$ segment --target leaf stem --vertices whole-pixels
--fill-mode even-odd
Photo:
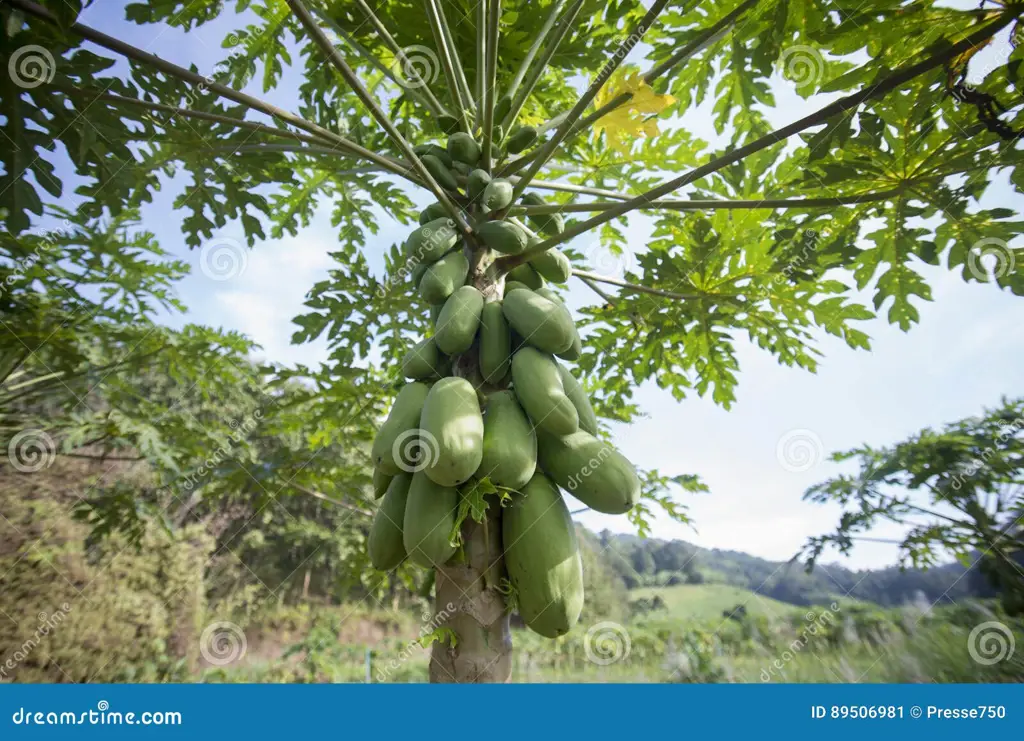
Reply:
[[[478,0],[488,3],[487,18],[487,35],[485,65],[484,113],[483,128],[482,157],[481,168],[490,173],[491,165],[491,152],[493,137],[495,98],[495,89],[497,77],[497,52],[501,6],[500,0]]]
[[[424,0],[427,16],[445,75],[452,101],[456,109],[456,116],[462,123],[464,130],[470,130],[471,126],[468,116],[468,103],[463,98],[463,92],[458,79],[456,69],[457,63],[454,56],[454,50],[449,47],[443,30],[441,18],[437,0]]]
[[[573,269],[572,274],[582,279],[610,284],[632,291],[678,300],[692,300],[706,297],[706,295],[698,294],[687,294],[671,292],[631,283],[611,276],[606,276],[584,270]]]

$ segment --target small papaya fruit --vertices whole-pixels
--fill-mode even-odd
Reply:
[[[374,499],[378,500],[384,495],[394,476],[388,475],[374,467],[372,478],[372,484]]]
[[[558,363],[558,369],[566,396],[570,399],[577,412],[580,428],[595,437],[598,433],[598,420],[588,397],[582,386],[567,368]]]
[[[572,362],[578,361],[582,354],[582,343],[578,331],[574,325],[573,344],[566,350],[556,354],[557,357]]]
[[[568,281],[572,273],[572,267],[568,257],[558,249],[551,248],[530,258],[528,263],[542,277],[554,283],[564,284]]]
[[[530,287],[519,281],[506,279],[504,286],[504,295],[507,296],[512,290],[530,290]]]
[[[487,185],[491,182],[491,175],[482,169],[475,169],[469,174],[467,182],[467,194],[472,201],[476,201],[482,196]]]
[[[564,220],[561,214],[556,213],[552,214],[543,214],[528,216],[527,218],[539,231],[548,236],[556,236],[564,233]],[[524,205],[533,206],[539,206],[548,205],[540,196],[535,193],[528,193],[523,196],[521,201]]]
[[[483,421],[476,390],[470,382],[461,377],[445,377],[431,387],[423,405],[419,426],[425,452],[420,465],[427,476],[436,484],[451,487],[464,483],[476,472],[482,459]]]
[[[435,118],[439,127],[445,134],[451,134],[458,131],[460,123],[458,119],[452,116],[446,114],[442,114]]]
[[[503,121],[510,111],[512,103],[512,97],[508,94],[503,94],[496,102],[493,116],[493,120],[498,122]]]
[[[575,408],[565,392],[556,362],[551,356],[531,347],[523,347],[514,354],[511,365],[513,389],[517,398],[537,429],[547,430],[554,435],[566,435],[576,431],[579,426],[579,418]]]
[[[575,327],[568,309],[562,303],[551,301],[532,291],[514,291],[504,297],[502,304],[504,314],[510,326],[531,345],[544,352],[552,354],[563,352],[572,346]]]
[[[543,278],[528,262],[517,266],[508,272],[506,278],[519,282],[532,289],[540,289],[544,284]]]
[[[411,462],[402,459],[403,452],[406,448],[405,440],[418,425],[422,409],[430,389],[425,383],[413,382],[405,385],[399,392],[386,420],[378,431],[371,448],[371,456],[375,467],[387,474],[396,475],[404,470],[412,470]]]
[[[496,385],[502,381],[509,371],[511,360],[511,342],[509,326],[503,314],[501,302],[490,302],[485,304],[481,313],[479,355],[479,365],[482,376],[488,383]]]
[[[500,253],[513,255],[521,253],[526,249],[529,239],[525,231],[511,222],[493,220],[482,223],[476,230],[477,234],[486,246]]]
[[[438,485],[421,470],[413,475],[408,494],[403,525],[403,542],[405,551],[411,561],[426,568],[440,567],[451,558],[456,549],[449,541],[455,524],[459,503],[459,493],[455,487]]]
[[[452,220],[447,218],[438,218],[414,230],[407,239],[404,248],[405,254],[412,260],[419,263],[430,264],[438,260],[455,246],[459,239],[459,235]]]
[[[426,169],[438,184],[445,189],[455,191],[458,189],[458,184],[452,172],[434,155],[429,154],[423,156],[421,159]]]
[[[484,298],[480,291],[472,286],[465,285],[456,290],[445,302],[435,326],[435,341],[439,349],[446,354],[452,356],[460,354],[469,349],[475,338],[479,326],[481,313],[484,305]]]
[[[492,180],[486,185],[482,195],[481,202],[482,209],[485,213],[489,213],[502,210],[512,202],[513,188],[512,184],[507,180],[503,178],[497,178]]]
[[[447,360],[443,354],[439,351],[433,338],[426,338],[409,350],[403,358],[402,363],[403,374],[407,379],[422,380],[443,376],[446,371]]]
[[[595,511],[610,514],[621,514],[630,510],[640,498],[640,481],[632,464],[610,444],[581,429],[568,435],[553,434],[541,428],[538,432],[538,460],[545,473],[557,484]]]
[[[516,589],[519,613],[528,627],[543,636],[553,638],[566,634],[578,621],[584,601],[582,564],[574,525],[564,499],[551,481],[539,472],[533,476],[520,495],[513,495],[512,504],[502,512],[502,539],[509,580]]]
[[[536,436],[532,425],[511,391],[501,391],[489,395],[484,413],[483,457],[476,475],[481,478],[486,477],[496,485],[518,490],[527,484],[535,472],[537,460]]]
[[[431,304],[443,303],[458,288],[464,284],[469,270],[469,262],[462,250],[457,248],[429,266],[424,273],[418,287],[420,295],[424,300]]]
[[[464,132],[456,132],[449,137],[447,144],[447,151],[453,160],[459,161],[474,167],[479,160],[481,155],[481,150],[480,146],[472,136]]]
[[[529,147],[537,140],[538,134],[537,130],[532,126],[526,125],[515,129],[511,133],[506,144],[507,151],[511,153],[520,153]]]
[[[403,525],[412,475],[404,472],[393,477],[388,486],[384,497],[373,518],[368,539],[368,551],[371,563],[376,569],[384,571],[396,568],[406,556],[403,534]]]
[[[424,225],[434,220],[441,218],[447,218],[447,212],[440,203],[435,202],[429,205],[420,213],[419,220],[420,225]]]

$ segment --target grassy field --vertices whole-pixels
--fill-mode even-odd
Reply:
[[[643,599],[652,600],[657,596],[664,602],[666,611],[672,618],[683,620],[713,621],[733,612],[737,606],[743,605],[748,614],[774,618],[792,614],[802,608],[753,593],[749,590],[738,587],[716,584],[680,585],[668,587],[654,587],[637,589],[630,592],[631,602]]]

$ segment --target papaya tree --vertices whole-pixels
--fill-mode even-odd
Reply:
[[[1024,294],[1017,212],[979,203],[997,175],[1019,191],[1020,51],[1015,44],[1023,4],[997,1],[955,9],[931,0],[839,0],[826,4],[787,0],[654,0],[649,6],[616,0],[547,0],[543,2],[243,0],[234,3],[128,2],[124,16],[140,26],[189,30],[226,22],[225,58],[212,70],[161,58],[89,23],[95,9],[77,0],[3,0],[5,78],[0,81],[5,147],[0,204],[8,231],[24,233],[64,188],[53,163],[63,154],[84,182],[75,194],[88,218],[143,207],[172,176],[191,181],[177,200],[185,243],[198,248],[231,220],[241,224],[250,245],[307,227],[319,204],[330,204],[339,242],[329,277],[311,288],[294,340],[329,339],[330,361],[307,379],[339,414],[371,414],[395,399],[371,449],[380,504],[368,542],[371,560],[382,569],[410,562],[436,570],[437,621],[430,676],[435,681],[504,681],[511,672],[508,609],[515,605],[529,627],[551,637],[568,631],[581,609],[579,557],[562,489],[587,507],[627,515],[643,531],[656,511],[686,518],[669,489],[699,490],[697,478],[636,471],[610,444],[598,419],[628,422],[640,412],[633,400],[636,387],[651,380],[680,400],[693,390],[727,407],[735,400],[738,342],[751,341],[785,364],[815,371],[822,331],[864,350],[870,343],[860,324],[880,313],[906,331],[931,293],[917,261],[958,271],[964,279]],[[777,72],[808,104],[809,113],[775,129]],[[382,217],[412,227],[402,245],[375,244]],[[722,143],[712,146],[688,131],[688,111],[699,108]],[[597,297],[572,316],[564,288],[572,278]],[[298,69],[298,89],[281,90],[286,68]],[[640,225],[651,228],[646,245],[629,242]],[[854,293],[867,290],[874,306],[858,304]],[[383,254],[384,272],[370,267]]]

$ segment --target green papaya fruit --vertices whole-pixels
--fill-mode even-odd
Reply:
[[[564,304],[562,297],[558,295],[555,291],[545,286],[541,286],[540,288],[533,289],[537,294],[555,303]]]
[[[447,369],[447,358],[439,351],[433,338],[426,338],[409,350],[403,358],[402,363],[403,376],[410,379],[423,380],[443,376]]]
[[[410,259],[420,263],[430,264],[438,260],[455,246],[459,239],[459,235],[452,220],[447,218],[438,218],[414,230],[406,241],[404,249],[405,253]]]
[[[438,348],[447,355],[458,355],[469,349],[475,338],[484,304],[484,297],[476,288],[467,285],[459,288],[447,299],[435,325],[435,340]]]
[[[556,236],[564,233],[564,220],[561,214],[555,213],[553,214],[547,214],[528,216],[527,219],[540,231],[544,234],[550,236]],[[540,196],[534,193],[528,193],[522,197],[521,202],[525,205],[539,206],[548,205]]]
[[[452,172],[434,155],[429,154],[423,156],[421,159],[426,169],[438,184],[445,189],[455,191],[458,189],[458,184]]]
[[[373,494],[375,500],[379,500],[386,492],[394,476],[386,474],[378,469],[374,468],[372,479]]]
[[[406,556],[403,535],[403,526],[412,475],[408,473],[400,473],[391,480],[383,499],[373,518],[368,539],[368,552],[374,568],[384,571],[396,568]]]
[[[502,304],[503,312],[511,327],[531,345],[544,352],[553,354],[565,351],[572,346],[575,327],[568,309],[562,303],[551,301],[532,291],[514,291],[505,296]]]
[[[564,253],[555,248],[551,248],[530,258],[528,263],[542,277],[554,283],[564,284],[568,281],[572,273],[571,263]]]
[[[525,150],[535,142],[538,136],[537,129],[529,125],[520,127],[512,131],[506,144],[506,149],[511,153],[519,153]]]
[[[517,266],[508,272],[506,278],[523,284],[532,289],[536,289],[541,288],[544,284],[544,280],[533,268],[528,262]]]
[[[430,306],[430,314],[429,316],[431,325],[436,326],[438,320],[443,309],[444,304],[436,304]]]
[[[519,614],[530,629],[548,638],[554,638],[566,634],[578,621],[584,601],[582,564],[574,525],[565,502],[556,487],[542,473],[536,473],[522,491],[502,513],[502,538],[509,579],[516,591]]]
[[[451,169],[454,174],[460,175],[464,177],[468,177],[474,169],[472,167],[461,162],[455,161],[450,169]]]
[[[452,116],[445,114],[440,114],[436,120],[438,125],[443,132],[447,134],[451,134],[455,132],[459,129],[460,123],[458,119]]]
[[[425,383],[412,382],[407,384],[399,391],[388,417],[379,430],[372,445],[371,454],[374,466],[387,474],[396,475],[404,470],[412,470],[413,462],[403,459],[403,452],[410,449],[407,444],[415,433],[429,389]]]
[[[491,147],[491,158],[492,162],[497,162],[502,159],[502,154],[500,149],[498,145],[492,140]]]
[[[403,525],[403,542],[405,551],[412,562],[427,568],[441,566],[451,558],[456,549],[449,541],[456,520],[459,503],[459,493],[455,487],[438,485],[421,470],[413,475],[409,489]]]
[[[423,275],[429,265],[421,262],[415,262],[412,267],[410,274],[412,282],[415,288],[418,288]]]
[[[426,144],[426,151],[420,156],[427,155],[431,155],[437,158],[446,168],[450,170],[453,168],[454,162],[449,154],[444,147],[434,143]]]
[[[521,282],[513,280],[506,279],[504,286],[504,295],[507,296],[512,290],[530,290],[530,287]]]
[[[496,124],[493,131],[493,141],[500,142],[505,139],[505,132],[504,127],[500,124]]]
[[[581,385],[568,369],[558,363],[558,368],[565,394],[569,398],[576,410],[579,420],[579,428],[596,437],[598,433],[598,421],[596,415],[585,391]]]
[[[526,345],[514,354],[511,365],[513,389],[522,407],[533,422],[536,429],[548,431],[551,435],[567,435],[579,429],[579,417],[572,402],[565,393],[557,363],[552,357]]]
[[[422,144],[417,144],[412,147],[414,153],[421,156],[430,152],[430,148],[437,145],[433,143],[424,143]]]
[[[573,344],[566,350],[556,354],[557,357],[572,362],[578,361],[582,354],[582,342],[577,330],[574,325]]]
[[[485,304],[481,313],[479,355],[479,365],[482,376],[489,383],[495,385],[501,382],[509,371],[511,359],[511,341],[508,323],[503,314],[501,302],[491,302]]]
[[[463,132],[456,132],[449,137],[447,144],[447,150],[452,159],[459,161],[471,166],[476,165],[480,158],[481,154],[481,149],[479,145],[472,136]]]
[[[511,107],[513,101],[511,95],[505,94],[500,97],[496,102],[493,116],[493,120],[497,122],[503,121],[510,111]]]
[[[476,228],[477,234],[487,247],[504,254],[519,254],[526,249],[529,238],[525,231],[510,222],[493,220],[484,222]]]
[[[484,415],[483,456],[480,467],[476,473],[478,477],[486,477],[496,485],[518,490],[527,484],[535,472],[537,460],[536,436],[532,425],[512,392],[502,391],[489,395]]]
[[[471,383],[461,377],[447,377],[440,380],[431,387],[423,406],[419,423],[421,438],[426,449],[422,463],[424,472],[432,481],[443,486],[456,486],[468,480],[479,467],[482,457],[483,421],[476,391]]]
[[[467,186],[467,194],[471,200],[476,201],[481,198],[487,185],[491,182],[491,177],[489,173],[480,169],[475,169],[468,175]]]
[[[432,264],[427,268],[418,286],[420,295],[427,302],[433,304],[443,303],[458,288],[464,285],[469,269],[469,262],[462,250],[456,249]]]
[[[538,429],[538,460],[545,473],[557,484],[595,511],[610,514],[622,514],[633,508],[640,496],[640,481],[632,464],[611,445],[581,429],[568,435],[552,434],[542,429]]]
[[[485,213],[489,213],[502,210],[512,202],[513,188],[512,184],[508,180],[501,178],[497,178],[490,181],[484,189],[481,201],[482,209]]]
[[[435,202],[429,205],[420,213],[419,220],[420,225],[425,225],[431,221],[442,218],[447,218],[447,212],[440,203]]]

